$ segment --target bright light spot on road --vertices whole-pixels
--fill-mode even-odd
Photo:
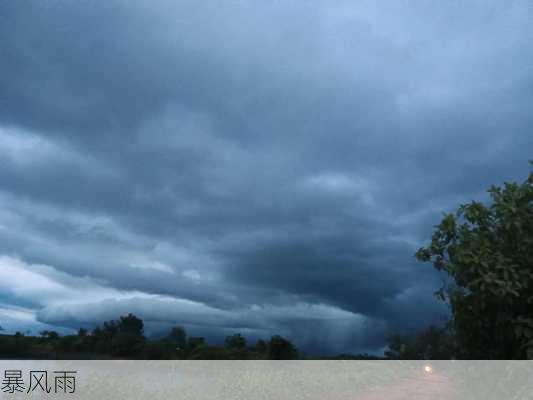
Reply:
[[[432,367],[428,365],[427,364],[424,368],[424,370],[428,373],[432,372]]]

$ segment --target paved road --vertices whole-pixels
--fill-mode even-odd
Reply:
[[[445,376],[436,372],[429,373],[422,371],[414,377],[402,381],[388,387],[373,390],[356,396],[355,399],[360,400],[418,400],[416,399],[424,400],[455,399],[457,394],[451,381]]]

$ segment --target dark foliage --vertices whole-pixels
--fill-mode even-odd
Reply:
[[[114,358],[127,359],[266,359],[270,357],[278,359],[291,359],[297,357],[296,348],[287,340],[278,336],[272,337],[270,341],[259,340],[255,347],[248,347],[245,338],[240,334],[235,334],[227,337],[223,347],[208,345],[203,337],[187,336],[185,329],[181,327],[173,327],[168,335],[161,339],[147,339],[144,335],[144,325],[142,320],[131,314],[117,320],[107,321],[90,332],[84,328],[80,328],[77,334],[61,336],[55,331],[42,331],[39,337],[27,336],[19,332],[14,335],[0,335],[0,358],[65,359],[110,359]]]
[[[298,359],[298,351],[294,345],[289,341],[280,336],[277,335],[272,337],[268,344],[268,353],[269,359],[283,360]]]
[[[455,214],[446,215],[434,231],[431,242],[428,246],[419,250],[416,255],[419,260],[432,263],[437,270],[442,271],[452,280],[436,294],[451,306],[452,316],[451,327],[457,344],[454,350],[456,358],[491,359],[521,359],[533,357],[533,172],[528,178],[523,184],[505,183],[503,187],[492,186],[489,190],[492,202],[489,206],[476,202],[460,206]]]
[[[385,352],[385,357],[391,359],[411,360],[414,359],[420,360],[425,359],[430,360],[451,359],[455,351],[454,346],[454,338],[449,328],[439,328],[431,326],[427,329],[415,335],[394,335],[389,338],[388,348]]]

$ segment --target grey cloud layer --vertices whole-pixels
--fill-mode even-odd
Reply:
[[[188,2],[27,3],[3,2],[0,7],[0,248],[6,271],[31,271],[43,264],[47,274],[75,280],[85,295],[64,293],[61,306],[37,291],[0,289],[0,315],[70,328],[130,311],[142,314],[155,332],[178,322],[216,338],[236,328],[258,337],[281,331],[308,349],[335,351],[379,349],[387,332],[414,329],[444,319],[447,312],[430,297],[441,279],[427,266],[417,265],[412,257],[442,213],[459,202],[482,197],[488,184],[522,178],[533,147],[531,105],[533,76],[531,9],[527,1],[434,3],[422,1],[378,4],[374,2],[206,3]],[[204,327],[207,313],[212,323]],[[311,325],[317,335],[307,334]]]

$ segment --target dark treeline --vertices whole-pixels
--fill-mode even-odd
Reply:
[[[19,332],[14,335],[0,335],[0,358],[65,359],[232,359],[257,359],[288,360],[302,358],[297,348],[288,340],[278,335],[273,336],[268,340],[258,340],[251,346],[243,335],[237,333],[226,337],[222,346],[209,345],[203,337],[189,336],[183,327],[177,326],[171,329],[165,337],[156,339],[148,338],[144,335],[144,322],[134,315],[129,314],[118,319],[105,322],[91,331],[80,328],[77,334],[60,336],[56,331],[42,331],[39,336],[27,336]],[[356,355],[343,354],[330,358],[345,359],[369,359],[378,358],[366,354]]]
[[[39,336],[25,335],[19,332],[12,335],[0,335],[0,358],[57,359],[180,359],[188,360],[201,359],[266,359],[276,360],[307,359],[369,360],[380,359],[448,359],[454,357],[452,338],[447,329],[432,327],[417,335],[397,335],[390,337],[387,350],[383,357],[367,354],[349,354],[345,353],[331,356],[313,357],[303,356],[290,341],[278,335],[273,336],[268,340],[257,340],[253,345],[249,344],[244,336],[237,333],[225,338],[223,345],[219,346],[209,345],[204,337],[188,336],[184,328],[177,326],[172,328],[165,337],[155,339],[144,336],[144,322],[131,313],[118,319],[105,322],[91,331],[82,328],[74,335],[60,335],[55,331],[42,331]]]
[[[39,336],[26,336],[18,331],[15,335],[0,335],[0,358],[73,359],[228,359],[298,359],[299,353],[295,346],[288,340],[280,336],[272,336],[268,341],[260,340],[250,346],[242,335],[236,334],[226,337],[223,346],[213,346],[208,344],[203,337],[188,336],[184,328],[177,326],[171,329],[165,337],[157,339],[147,338],[144,334],[144,324],[142,320],[131,313],[118,319],[105,322],[91,331],[80,328],[77,334],[60,336],[56,331],[42,331]]]
[[[394,335],[389,338],[387,349],[382,357],[365,353],[355,354],[344,353],[336,355],[317,357],[303,356],[292,342],[278,335],[273,336],[268,340],[258,340],[251,346],[244,336],[238,333],[226,337],[222,346],[208,344],[204,337],[189,336],[184,328],[179,326],[173,327],[165,337],[155,339],[146,337],[144,333],[144,322],[134,315],[129,314],[118,319],[105,322],[91,331],[82,328],[74,335],[60,335],[55,331],[42,331],[39,336],[25,335],[19,332],[12,335],[0,335],[0,358],[53,359],[180,359],[188,360],[201,359],[233,359],[264,360],[319,359],[356,360],[395,359],[448,359],[454,357],[454,344],[449,329],[432,327],[416,335]]]

